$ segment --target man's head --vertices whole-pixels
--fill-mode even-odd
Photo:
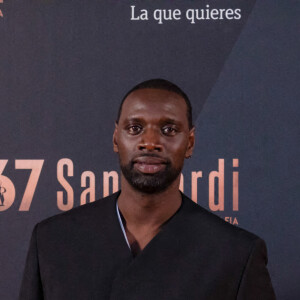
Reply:
[[[178,87],[170,82],[160,79],[155,79],[141,83],[128,92],[125,96],[120,107],[113,138],[114,147],[114,151],[119,154],[120,163],[122,174],[127,182],[133,187],[141,192],[148,193],[158,193],[168,188],[176,179],[179,184],[179,177],[183,166],[184,160],[192,155],[194,144],[194,128],[192,124],[192,109],[188,98],[184,92]]]
[[[140,83],[127,92],[123,98],[120,105],[116,122],[118,124],[121,115],[123,104],[127,97],[133,92],[137,90],[144,89],[160,89],[176,93],[177,94],[183,98],[186,103],[186,105],[187,119],[189,124],[189,128],[192,129],[193,128],[192,113],[192,107],[190,101],[188,97],[178,86],[174,84],[169,81],[162,79],[152,79]]]

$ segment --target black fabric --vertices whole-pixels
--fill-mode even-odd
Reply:
[[[49,300],[84,299],[136,300],[171,299],[240,299],[275,299],[274,293],[266,266],[267,258],[265,243],[255,235],[229,224],[202,208],[184,195],[182,205],[175,215],[163,226],[161,231],[153,238],[140,254],[133,258],[124,238],[115,209],[118,192],[108,197],[50,218],[38,224],[33,231],[19,299],[28,300],[45,299]]]

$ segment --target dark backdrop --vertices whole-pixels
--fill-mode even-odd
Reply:
[[[0,177],[3,205],[0,209],[0,299],[16,299],[21,279],[30,236],[34,224],[47,217],[61,212],[57,205],[57,191],[64,191],[65,200],[67,195],[57,178],[57,162],[63,158],[71,159],[74,165],[74,176],[67,178],[66,168],[64,175],[74,191],[74,206],[80,205],[80,196],[84,189],[81,184],[81,174],[88,169],[95,174],[96,198],[103,197],[103,171],[118,171],[118,160],[112,149],[112,133],[120,99],[132,86],[146,79],[160,77],[173,81],[186,91],[193,104],[197,143],[193,158],[187,162],[184,171],[184,192],[191,196],[191,171],[203,171],[203,177],[198,180],[197,202],[208,209],[208,173],[218,169],[218,159],[225,160],[225,209],[215,213],[262,237],[267,242],[269,257],[268,267],[278,299],[299,299],[300,257],[299,213],[300,205],[296,198],[299,194],[299,89],[297,80],[299,76],[299,1],[246,1],[242,0],[172,1],[95,1],[59,0],[5,1],[0,6],[3,17],[0,17],[0,90],[1,111],[0,120],[0,169],[8,161]],[[161,26],[155,21],[130,21],[130,4],[139,9],[147,8],[150,12],[157,8],[175,9],[204,8],[206,4],[219,8],[241,8],[242,20],[204,20],[191,24],[186,20],[164,22]],[[20,210],[21,202],[31,200],[30,194],[23,196],[33,164],[31,160],[42,160],[43,164],[35,191],[33,183],[26,190],[34,192],[31,205]],[[239,204],[239,210],[232,210],[232,158],[239,158]],[[20,160],[30,160],[27,166]],[[12,183],[15,189],[14,197]]]

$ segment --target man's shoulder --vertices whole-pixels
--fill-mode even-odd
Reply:
[[[199,205],[192,201],[191,199],[184,195],[185,202],[187,207],[186,210],[189,216],[187,222],[192,230],[193,228],[193,234],[200,236],[205,237],[205,239],[220,244],[233,244],[238,243],[239,245],[244,244],[248,246],[252,244],[256,240],[260,239],[258,236],[250,232],[235,225],[229,223],[222,219],[218,216]]]
[[[119,192],[100,199],[93,202],[88,203],[84,205],[76,207],[70,210],[50,217],[38,223],[37,226],[39,231],[58,230],[68,230],[68,228],[72,228],[76,230],[81,227],[89,227],[95,225],[95,221],[99,225],[100,225],[109,219],[112,213],[115,206],[115,201],[118,196]]]

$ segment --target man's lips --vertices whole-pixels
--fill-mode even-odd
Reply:
[[[162,170],[166,167],[166,160],[163,159],[158,157],[144,156],[140,157],[139,157],[134,160],[134,168],[143,173],[148,174],[154,174]]]
[[[154,156],[141,156],[139,157],[135,159],[134,158],[134,163],[138,163],[153,164],[166,164],[166,160],[162,158]]]

